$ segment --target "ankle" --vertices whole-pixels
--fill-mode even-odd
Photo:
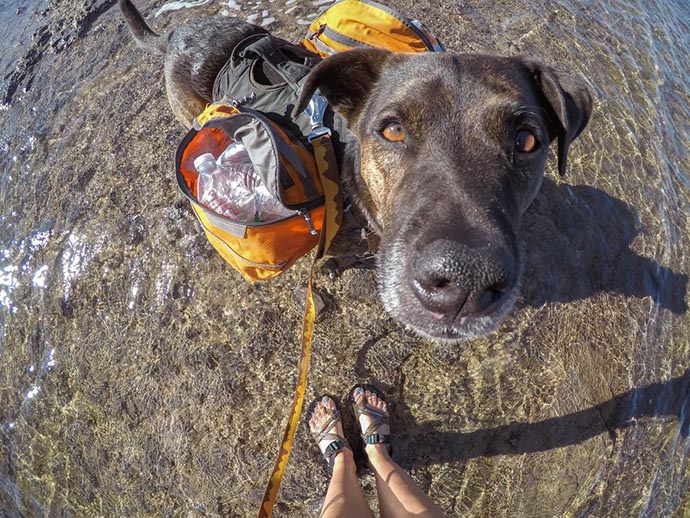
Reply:
[[[391,460],[388,444],[378,443],[380,444],[367,444],[365,448],[365,452],[366,452],[370,463],[373,465],[377,464],[378,462]]]
[[[333,460],[333,465],[334,469],[337,467],[352,468],[356,468],[353,453],[351,449],[347,447],[343,447],[336,455]]]

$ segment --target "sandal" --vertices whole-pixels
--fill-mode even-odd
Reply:
[[[355,391],[360,388],[364,391],[369,391],[375,394],[381,400],[386,402],[385,397],[382,392],[372,385],[362,384],[357,384],[351,390],[349,394],[350,407],[355,419],[361,428],[360,416],[364,415],[368,417],[372,420],[368,427],[361,434],[366,445],[381,444],[387,444],[389,456],[392,452],[391,437],[389,433],[378,433],[384,424],[389,426],[389,414],[387,410],[385,411],[369,406],[365,397],[363,405],[358,405],[355,399]]]
[[[312,429],[310,424],[313,414],[319,403],[325,403],[323,398],[330,397],[325,395],[316,399],[310,404],[305,417],[306,425],[320,450],[323,457],[327,464],[330,473],[332,473],[334,458],[346,448],[351,449],[346,439],[336,433],[328,432],[342,419],[337,406],[332,409],[326,408],[330,415],[326,421],[316,429]],[[319,445],[324,440],[331,441],[322,449]]]

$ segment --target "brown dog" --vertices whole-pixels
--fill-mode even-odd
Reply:
[[[559,171],[564,174],[568,147],[585,127],[593,106],[589,92],[579,81],[528,59],[444,53],[396,54],[375,48],[340,53],[321,62],[311,72],[304,85],[296,111],[302,110],[317,87],[348,124],[349,134],[339,159],[345,192],[366,219],[366,225],[380,236],[378,271],[382,301],[392,316],[421,334],[439,340],[461,340],[494,331],[513,306],[518,294],[523,265],[518,235],[521,216],[541,186],[549,142],[558,139]],[[181,26],[163,38],[149,28],[129,0],[120,0],[120,6],[137,41],[147,48],[165,53],[165,76],[168,95],[173,111],[186,128],[211,99],[214,80],[238,41],[265,29],[226,17],[204,18]]]

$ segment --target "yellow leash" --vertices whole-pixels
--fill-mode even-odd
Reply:
[[[298,376],[289,417],[275,463],[268,482],[260,509],[258,514],[259,518],[270,518],[280,486],[294,442],[295,434],[299,423],[307,385],[312,340],[316,315],[312,287],[313,272],[317,261],[325,254],[342,223],[342,195],[340,187],[340,178],[330,133],[326,132],[311,139],[324,194],[325,212],[317,251],[309,272],[301,345],[301,354],[298,366]]]

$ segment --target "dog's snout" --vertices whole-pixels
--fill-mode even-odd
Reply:
[[[415,294],[424,307],[439,318],[447,317],[454,319],[463,316],[477,316],[501,300],[506,292],[511,289],[515,281],[515,267],[511,255],[504,250],[487,247],[474,248],[453,240],[439,239],[423,247],[416,255],[413,265],[412,283]]]

